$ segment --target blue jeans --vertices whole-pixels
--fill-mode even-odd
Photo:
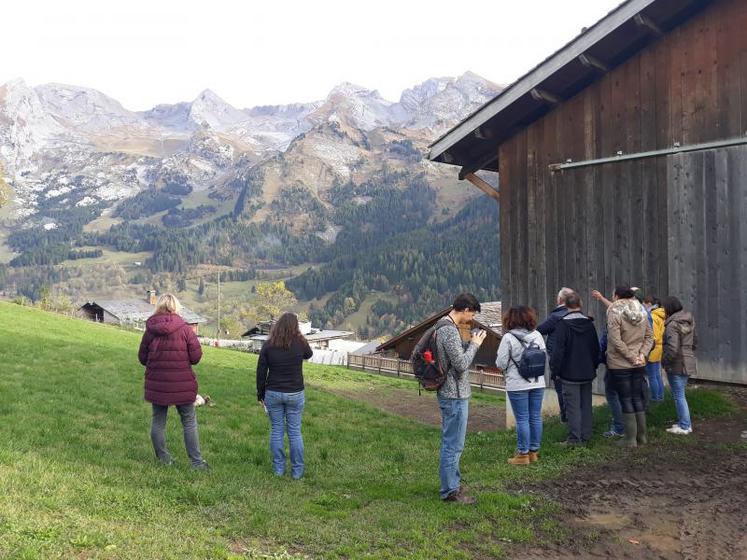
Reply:
[[[661,401],[664,397],[664,386],[661,374],[661,362],[648,362],[646,366],[646,372],[649,384],[651,400],[654,401]]]
[[[624,434],[624,425],[622,415],[622,405],[608,369],[605,375],[605,395],[611,415],[611,429],[620,434]]]
[[[265,394],[265,404],[271,424],[270,447],[274,474],[283,475],[285,471],[286,458],[284,451],[284,433],[287,429],[290,450],[291,476],[295,479],[301,478],[304,473],[304,446],[301,431],[302,414],[305,402],[304,391],[292,393],[285,393],[267,390]]]
[[[691,428],[691,421],[688,404],[686,400],[685,391],[688,381],[688,376],[675,373],[667,373],[667,375],[675,406],[678,420],[678,424],[681,428],[686,430]]]
[[[540,449],[543,428],[541,411],[544,392],[544,388],[539,388],[521,391],[507,391],[516,422],[517,442],[518,453],[525,454],[531,451],[536,451]]]
[[[469,399],[457,399],[443,398],[439,396],[438,400],[442,418],[442,432],[439,469],[440,479],[440,495],[442,499],[459,489],[461,479],[459,463],[464,448],[469,410]]]

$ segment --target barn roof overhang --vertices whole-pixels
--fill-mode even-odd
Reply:
[[[498,146],[518,132],[546,114],[559,104],[572,97],[688,19],[712,1],[710,0],[628,0],[509,86],[497,96],[431,144],[428,158],[432,161],[461,166],[460,179],[465,179],[479,170],[498,171]]]

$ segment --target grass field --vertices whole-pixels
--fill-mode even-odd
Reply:
[[[552,422],[547,427],[542,462],[524,469],[511,468],[504,462],[515,446],[513,433],[470,433],[462,463],[463,476],[480,501],[475,507],[458,507],[438,501],[438,430],[332,394],[329,390],[365,382],[413,387],[409,382],[357,373],[340,368],[309,365],[306,370],[308,385],[304,428],[307,474],[301,481],[272,477],[267,447],[268,423],[254,397],[255,356],[208,347],[197,369],[202,394],[210,394],[217,406],[198,410],[203,454],[213,467],[209,473],[189,470],[178,425],[172,412],[167,436],[177,465],[163,468],[155,461],[149,439],[149,407],[142,399],[142,370],[135,357],[140,336],[111,327],[57,316],[0,302],[0,344],[3,362],[0,389],[0,559],[98,558],[105,559],[238,558],[487,558],[504,556],[512,543],[533,543],[565,535],[549,502],[506,490],[513,481],[556,478],[579,464],[613,460],[620,451],[603,441],[584,449],[567,449],[548,443],[562,438],[562,427]],[[690,396],[692,409],[719,415],[729,407],[718,393],[698,390]],[[483,395],[477,399],[499,406],[502,400]],[[659,430],[667,415],[651,420]]]

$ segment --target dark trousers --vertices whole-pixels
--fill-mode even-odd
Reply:
[[[199,466],[204,463],[200,451],[198,431],[195,408],[193,404],[187,405],[176,405],[183,427],[185,448],[193,466]],[[169,464],[172,460],[166,444],[165,434],[168,410],[168,406],[152,404],[152,414],[151,437],[155,453],[161,462]]]
[[[645,411],[644,389],[643,386],[645,375],[645,367],[638,368],[618,369],[609,369],[615,389],[618,394],[624,415]]]
[[[560,378],[557,377],[553,379],[554,388],[556,392],[558,401],[561,422],[567,422],[567,416],[565,404],[564,399],[563,388],[563,384]]]
[[[574,384],[564,382],[562,385],[562,390],[569,432],[567,440],[573,443],[578,443],[585,442],[591,439],[593,422],[592,411],[592,383]]]

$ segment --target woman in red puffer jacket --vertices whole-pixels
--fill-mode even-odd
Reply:
[[[201,456],[194,402],[197,394],[197,381],[191,366],[198,363],[202,356],[201,346],[194,331],[179,315],[181,305],[174,295],[168,293],[161,296],[157,302],[156,313],[147,320],[146,327],[139,349],[139,362],[145,366],[145,400],[152,403],[152,413],[151,438],[157,458],[163,463],[169,465],[173,462],[166,446],[165,435],[168,407],[172,405],[177,408],[183,426],[185,446],[193,468],[204,471],[209,467]]]

